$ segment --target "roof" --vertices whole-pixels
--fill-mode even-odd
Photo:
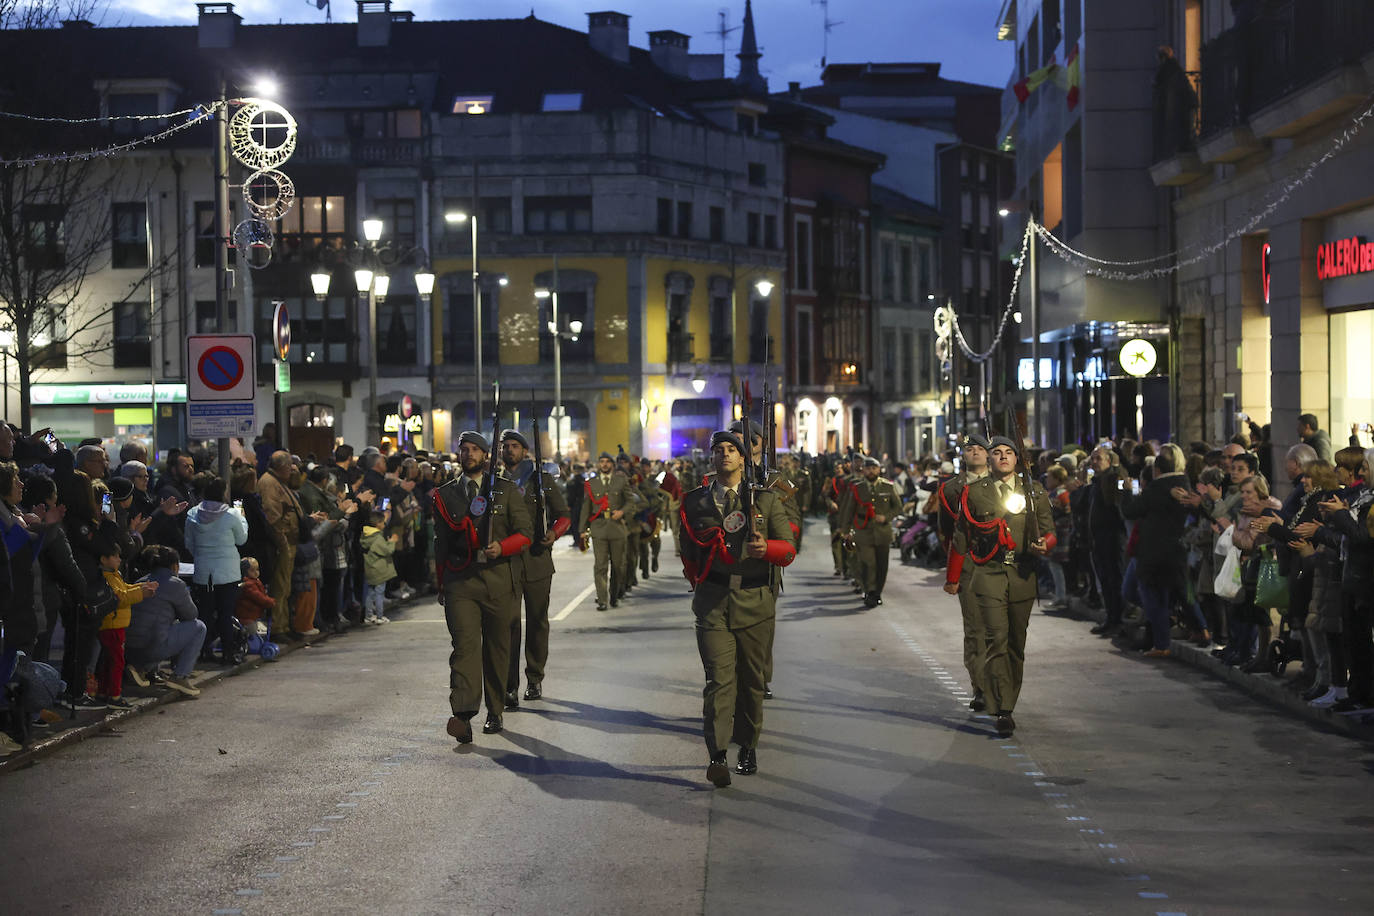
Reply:
[[[938,208],[924,202],[915,199],[875,182],[871,190],[871,202],[874,207],[887,211],[888,216],[905,216],[914,218],[918,222],[940,225],[944,220],[944,216]]]
[[[61,74],[68,116],[93,114],[98,103],[92,84],[97,79],[167,78],[181,86],[184,103],[204,102],[217,96],[216,76],[223,68],[231,81],[247,86],[263,73],[273,74],[283,85],[282,103],[292,108],[330,107],[290,95],[301,76],[388,74],[431,75],[432,97],[417,100],[420,106],[447,113],[456,94],[493,95],[492,113],[539,112],[545,92],[581,91],[583,112],[632,107],[656,109],[667,117],[696,118],[680,107],[702,88],[658,69],[647,50],[632,47],[625,65],[594,51],[585,33],[530,17],[519,19],[427,21],[392,20],[390,42],[384,47],[358,47],[356,23],[239,25],[233,49],[199,49],[196,26],[168,26],[0,31],[0,51],[8,61],[0,80],[0,101],[8,110],[24,110],[34,82]],[[53,60],[63,60],[61,71],[54,71]]]

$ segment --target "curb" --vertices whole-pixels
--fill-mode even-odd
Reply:
[[[1210,650],[1200,648],[1180,639],[1172,639],[1170,647],[1173,659],[1235,686],[1254,698],[1263,700],[1285,712],[1330,730],[1361,740],[1374,740],[1374,725],[1361,724],[1359,716],[1349,717],[1323,709],[1314,708],[1286,686],[1288,679],[1246,673],[1213,657]],[[1093,613],[1080,598],[1071,598],[1069,610],[1063,615],[1087,622],[1100,623],[1101,617]],[[1122,633],[1135,642],[1144,638],[1145,628],[1143,619],[1123,622]],[[1365,714],[1373,720],[1374,714]]]
[[[69,745],[78,743],[110,730],[115,726],[173,702],[194,699],[169,689],[157,695],[135,700],[134,708],[126,710],[107,710],[103,716],[81,726],[66,729],[43,740],[34,741],[20,750],[0,760],[0,773],[27,768],[39,759]],[[251,656],[239,665],[206,673],[192,683],[201,690],[217,685],[228,679],[269,664],[274,664],[296,652],[327,641],[334,636],[342,634],[321,633],[317,636],[307,637],[302,641],[282,643],[277,660],[269,662],[258,656]],[[396,601],[393,609],[405,609],[432,595],[418,596],[404,601]],[[347,632],[364,629],[362,625],[354,625]]]

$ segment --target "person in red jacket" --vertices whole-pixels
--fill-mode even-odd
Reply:
[[[256,623],[264,614],[275,606],[275,600],[268,592],[260,578],[260,568],[257,559],[248,557],[241,560],[241,586],[238,597],[235,613],[240,622],[246,626]]]

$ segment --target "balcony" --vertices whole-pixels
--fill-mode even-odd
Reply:
[[[316,163],[351,163],[357,165],[417,165],[424,157],[423,139],[358,139],[334,137],[311,137],[300,142],[292,160]]]
[[[730,335],[722,334],[710,334],[710,361],[715,362],[730,362],[734,354],[733,349],[733,339]]]
[[[1288,3],[1266,15],[1222,33],[1202,48],[1202,99],[1201,124],[1204,152],[1227,154],[1233,147],[1224,143],[1213,147],[1212,136],[1247,124],[1255,137],[1289,137],[1352,106],[1367,94],[1367,81],[1359,62],[1374,49],[1374,5],[1361,0],[1305,0],[1301,3]],[[1236,138],[1244,144],[1245,135]]]

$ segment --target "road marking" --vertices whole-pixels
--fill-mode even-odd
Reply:
[[[595,591],[595,582],[588,586],[554,616],[549,619],[552,621],[561,621],[571,614],[574,609],[590,595]]]

